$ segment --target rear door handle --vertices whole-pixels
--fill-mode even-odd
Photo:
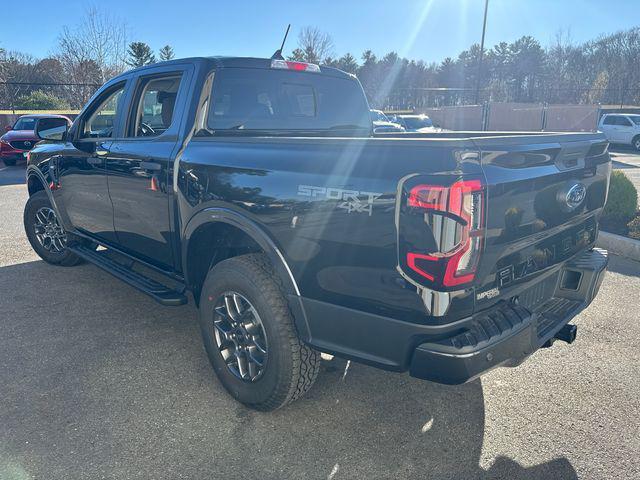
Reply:
[[[143,169],[153,171],[158,171],[162,168],[160,164],[153,162],[146,161],[142,161],[139,166]]]

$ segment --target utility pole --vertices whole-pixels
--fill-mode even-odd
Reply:
[[[483,57],[486,27],[487,18],[488,4],[489,0],[485,0],[484,16],[482,34],[480,48],[476,86],[476,94],[475,103],[479,104],[480,89],[481,77],[481,72]]]

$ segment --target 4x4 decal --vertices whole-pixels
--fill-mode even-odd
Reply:
[[[298,185],[298,195],[316,198],[323,198],[329,200],[336,200],[340,202],[336,207],[346,210],[348,214],[354,212],[359,213],[367,213],[371,217],[373,210],[373,205],[376,199],[383,195],[381,193],[344,189],[332,187],[324,187],[305,185]]]

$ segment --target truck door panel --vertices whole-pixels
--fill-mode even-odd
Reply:
[[[57,158],[55,168],[57,185],[54,191],[55,200],[64,210],[72,226],[107,242],[115,242],[112,206],[108,190],[105,163],[105,157],[111,146],[115,132],[117,131],[118,113],[123,104],[125,81],[109,88],[92,102],[80,119],[73,137],[66,145],[61,155]]]
[[[178,143],[178,131],[182,113],[182,106],[186,101],[187,74],[185,70],[167,67],[160,67],[139,78],[131,100],[124,138],[114,140],[106,159],[106,167],[110,194],[114,210],[114,224],[119,246],[125,250],[161,267],[171,269],[174,265],[172,231],[169,211],[171,198],[171,174]]]

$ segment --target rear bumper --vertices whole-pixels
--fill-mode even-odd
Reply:
[[[410,367],[410,374],[415,377],[448,384],[459,384],[469,381],[498,366],[516,366],[535,351],[554,338],[563,327],[592,301],[600,288],[608,261],[606,250],[594,249],[567,263],[556,278],[556,288],[553,296],[532,312],[514,302],[502,302],[490,311],[480,313],[457,335],[434,342],[421,343],[414,351]]]
[[[300,337],[315,349],[392,371],[409,371],[412,376],[441,383],[454,384],[464,383],[495,367],[517,365],[556,335],[574,316],[591,303],[601,284],[608,261],[607,251],[593,248],[568,262],[529,289],[535,293],[541,291],[536,287],[545,281],[544,294],[537,303],[525,298],[527,294],[521,294],[520,302],[506,299],[489,309],[453,323],[438,325],[425,325],[412,323],[297,296],[290,296],[289,301]],[[563,282],[564,277],[570,278],[573,282]]]

